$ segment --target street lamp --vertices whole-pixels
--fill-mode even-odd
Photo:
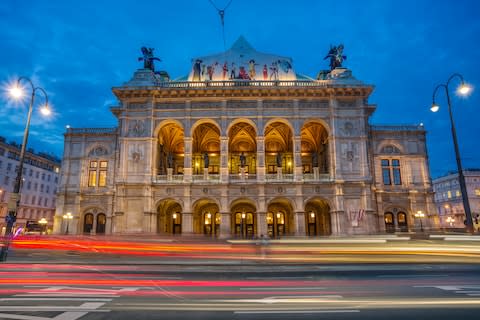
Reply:
[[[67,222],[66,230],[65,234],[68,235],[69,231],[69,222],[72,218],[73,220],[73,215],[69,212],[67,212],[63,217]]]
[[[46,226],[48,223],[48,222],[45,218],[41,218],[38,222],[42,227],[42,233],[46,233]]]
[[[24,94],[24,90],[21,86],[21,82],[25,81],[30,84],[32,89],[27,118],[27,120],[24,132],[19,159],[19,164],[13,192],[10,196],[8,207],[9,207],[9,212],[5,219],[7,223],[5,232],[6,242],[4,246],[2,246],[0,253],[0,261],[6,261],[8,252],[9,238],[12,234],[12,229],[17,217],[17,213],[20,202],[20,193],[26,146],[27,146],[31,116],[36,92],[39,91],[43,93],[45,100],[45,105],[41,108],[41,112],[45,115],[50,115],[50,110],[48,106],[48,97],[46,91],[40,87],[35,87],[32,81],[28,78],[24,77],[20,77],[17,81],[14,87],[10,88],[10,94],[13,98],[18,99],[22,98]]]
[[[419,218],[421,227],[421,232],[423,232],[424,231],[423,226],[422,219],[424,218],[425,214],[420,210],[418,211],[416,211],[418,212],[413,215],[417,218]]]
[[[457,73],[450,76],[445,84],[440,84],[436,86],[433,92],[432,101],[432,105],[430,109],[433,112],[437,112],[440,108],[438,104],[435,103],[435,99],[438,88],[444,88],[446,94],[448,106],[449,115],[451,124],[451,129],[455,152],[456,157],[457,167],[459,177],[459,181],[463,204],[465,212],[466,220],[466,224],[467,232],[473,233],[473,224],[470,206],[469,203],[464,174],[463,172],[459,149],[457,139],[456,131],[454,123],[449,92],[449,85],[451,80],[455,78],[460,78],[461,83],[457,90],[458,94],[463,95],[467,95],[473,90],[469,85],[464,82],[463,76]]]

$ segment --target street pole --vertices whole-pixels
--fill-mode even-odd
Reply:
[[[46,105],[48,108],[48,97],[44,89],[34,86],[31,80],[25,77],[20,77],[17,82],[17,86],[15,95],[18,97],[22,96],[18,87],[23,79],[24,80],[28,81],[32,87],[32,91],[29,106],[26,124],[23,137],[19,159],[19,166],[16,177],[13,192],[10,196],[9,207],[9,211],[6,220],[5,242],[0,251],[0,261],[6,261],[7,258],[10,239],[12,235],[12,230],[16,220],[21,198],[20,192],[25,156],[25,152],[28,140],[30,123],[36,90],[42,91],[45,97]]]
[[[455,73],[448,79],[446,84],[440,84],[434,89],[432,106],[431,110],[434,112],[438,111],[439,107],[435,103],[435,96],[439,88],[444,88],[446,94],[452,135],[459,179],[460,188],[465,214],[466,219],[465,223],[467,232],[472,233],[474,232],[471,210],[469,203],[468,196],[465,179],[460,154],[457,138],[456,130],[454,122],[449,91],[449,85],[451,80],[456,77],[460,78],[461,82],[461,86],[459,88],[459,92],[464,95],[468,94],[470,92],[471,88],[465,84],[463,77],[459,74]]]

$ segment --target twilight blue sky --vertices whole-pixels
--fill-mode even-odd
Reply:
[[[225,28],[227,48],[242,34],[257,50],[292,57],[296,72],[315,77],[319,69],[328,69],[328,62],[323,60],[330,44],[344,43],[348,58],[344,65],[352,70],[355,77],[376,87],[369,101],[378,105],[371,122],[375,124],[424,124],[428,132],[427,138],[432,176],[436,177],[456,168],[447,107],[434,114],[429,111],[433,90],[436,84],[446,81],[452,72],[460,72],[476,90],[468,99],[456,97],[452,90],[454,115],[464,167],[480,167],[480,149],[478,145],[478,119],[480,115],[480,1],[472,0],[390,0],[359,1],[269,0],[233,0],[225,15]],[[157,69],[167,70],[173,79],[188,74],[192,57],[207,55],[223,51],[220,21],[217,13],[208,0],[143,1],[71,0],[1,0],[0,5],[0,81],[3,88],[18,76],[27,76],[47,91],[55,111],[50,119],[43,119],[36,109],[32,118],[29,146],[61,157],[63,153],[63,133],[67,124],[73,127],[112,127],[117,123],[108,108],[117,103],[110,88],[125,83],[142,63],[137,61],[141,46],[153,47],[163,61],[156,64]],[[26,118],[27,103],[13,104],[3,93],[0,99],[0,135],[11,141],[21,142]],[[446,99],[442,91],[436,99],[445,108]],[[231,0],[211,0],[219,7],[223,7]]]

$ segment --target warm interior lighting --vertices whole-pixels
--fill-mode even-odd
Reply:
[[[458,87],[457,91],[460,95],[465,96],[469,94],[471,92],[472,88],[471,86],[465,83],[463,83]]]
[[[173,219],[176,220],[177,216],[177,215],[175,212],[173,215]]]
[[[425,215],[420,209],[415,215],[415,217],[419,218],[423,218]]]
[[[47,224],[48,222],[45,218],[41,218],[38,222],[40,224]]]
[[[439,105],[438,105],[434,103],[433,103],[430,109],[432,112],[437,112],[439,109],[440,108]]]
[[[277,213],[276,217],[277,215],[277,219],[279,219],[281,215],[280,213]]]
[[[210,219],[211,217],[211,213],[207,213],[207,218]]]
[[[310,214],[311,218],[314,218],[315,216],[314,212],[311,212]]]
[[[246,215],[245,213],[242,213],[241,217],[243,218],[241,219],[245,219]]]

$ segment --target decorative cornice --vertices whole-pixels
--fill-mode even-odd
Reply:
[[[234,82],[203,82],[199,83],[191,82],[174,82],[163,84],[162,86],[134,87],[125,86],[112,88],[113,93],[121,100],[126,99],[144,98],[149,99],[154,98],[159,99],[180,100],[200,98],[219,99],[227,99],[231,97],[236,99],[249,98],[276,99],[280,98],[291,99],[306,98],[344,97],[360,97],[365,98],[369,96],[374,87],[369,85],[343,84],[332,84],[325,81],[288,81],[268,82],[264,83],[258,82],[242,82],[241,85]]]

